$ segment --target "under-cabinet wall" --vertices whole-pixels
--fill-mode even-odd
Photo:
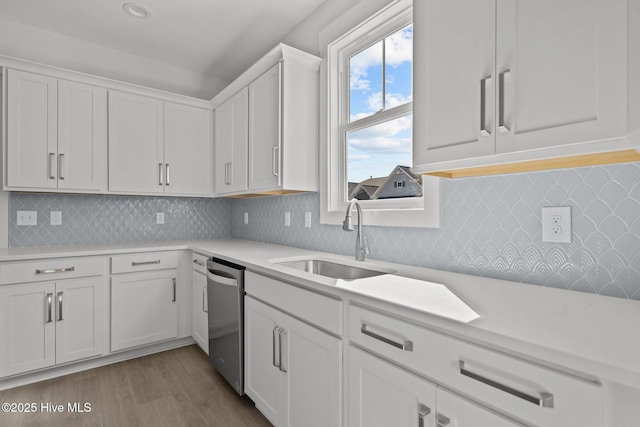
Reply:
[[[231,234],[231,201],[227,199],[93,195],[9,193],[9,247],[46,246],[88,244],[109,244],[127,242],[198,239],[228,238]],[[37,226],[17,226],[17,211],[37,211]],[[62,225],[50,225],[50,211],[62,211]],[[165,224],[156,224],[156,214],[161,212],[165,213]]]
[[[372,258],[386,261],[580,291],[640,300],[640,163],[624,164],[496,176],[441,180],[441,229],[430,229],[399,227],[365,227]],[[340,225],[319,225],[320,199],[318,193],[237,200],[232,203],[232,234],[234,238],[260,241],[348,255],[354,255],[355,234],[344,232]],[[542,243],[540,211],[543,206],[572,206],[573,243]],[[304,212],[312,212],[312,228],[304,228]],[[291,212],[291,227],[284,227],[284,212]],[[248,212],[249,224],[243,224],[243,213]]]

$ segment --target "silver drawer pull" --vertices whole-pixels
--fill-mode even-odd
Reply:
[[[63,292],[58,292],[57,296],[58,302],[58,321],[63,321]]]
[[[47,304],[47,319],[46,323],[51,323],[53,322],[52,315],[52,303],[53,295],[52,293],[48,293],[46,294]]]
[[[449,425],[451,421],[450,418],[446,417],[446,416],[441,414],[437,414],[437,427],[445,427]]]
[[[196,263],[194,264],[201,266],[205,266],[205,263],[204,262],[197,259],[192,261],[194,262],[192,263]]]
[[[136,262],[132,262],[131,265],[134,266],[146,265],[155,264],[160,264],[161,262],[161,260],[156,260],[154,261],[150,261]]]
[[[63,268],[55,269],[49,269],[43,270],[37,269],[35,270],[35,274],[50,274],[55,273],[72,272],[76,269],[73,265],[72,267]]]
[[[459,360],[460,374],[461,374],[477,381],[505,392],[519,398],[545,408],[554,408],[554,396],[549,393],[540,392],[540,397],[533,396],[480,375],[465,369],[465,361]]]
[[[367,329],[367,323],[362,323],[361,329],[361,333],[362,333],[385,343],[405,351],[413,351],[413,345],[412,341],[406,340],[402,342],[398,342],[373,332]]]
[[[425,418],[431,413],[431,409],[423,404],[419,404],[418,409],[418,426],[421,427],[425,427]]]
[[[172,278],[173,290],[173,295],[172,302],[176,302],[177,300],[177,296],[176,292],[177,292],[176,278]]]

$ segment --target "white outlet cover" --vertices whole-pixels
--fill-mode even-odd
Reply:
[[[17,226],[33,226],[37,225],[37,211],[17,211]]]
[[[571,243],[572,228],[571,207],[542,207],[542,242]],[[556,222],[554,217],[559,217],[560,221]]]
[[[156,213],[156,224],[165,224],[165,213],[163,212],[160,212]]]
[[[289,227],[291,224],[291,212],[285,212],[284,215],[284,223],[285,227]]]
[[[243,218],[243,222],[245,225],[249,223],[249,216],[248,212],[244,212]]]
[[[311,228],[311,212],[305,212],[305,222],[304,226],[307,228]]]
[[[62,212],[60,211],[50,211],[50,225],[62,225]]]

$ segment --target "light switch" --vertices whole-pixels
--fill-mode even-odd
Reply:
[[[156,213],[156,224],[165,224],[165,213],[163,212],[160,212]]]
[[[17,211],[17,226],[33,226],[37,225],[37,211]]]
[[[62,225],[62,212],[60,211],[50,211],[50,225]]]

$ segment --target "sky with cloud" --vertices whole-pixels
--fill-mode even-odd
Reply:
[[[350,117],[351,123],[382,110],[383,102],[386,110],[412,101],[412,47],[413,27],[410,25],[350,58]],[[359,182],[369,178],[387,176],[397,164],[411,166],[411,129],[412,125],[411,114],[397,119],[347,133],[348,181]],[[383,65],[383,42],[385,60]],[[383,95],[383,77],[385,82]]]

